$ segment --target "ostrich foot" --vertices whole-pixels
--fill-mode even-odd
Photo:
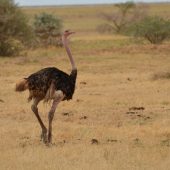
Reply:
[[[50,133],[48,133],[48,143],[51,143],[52,141],[52,134]]]
[[[41,139],[46,145],[47,141],[47,130],[43,131],[42,131],[41,135]]]

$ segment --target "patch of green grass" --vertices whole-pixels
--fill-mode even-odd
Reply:
[[[161,104],[166,106],[170,104],[170,102],[168,101],[163,101]]]
[[[166,139],[161,141],[161,146],[165,146],[170,147],[170,139],[168,138]]]
[[[115,47],[121,47],[126,46],[131,44],[131,40],[130,42],[129,39],[115,40],[97,40],[93,39],[95,40],[80,40],[74,41],[72,46],[74,47],[72,48],[76,48],[76,51],[83,52],[93,51],[100,50],[110,50],[114,48]]]

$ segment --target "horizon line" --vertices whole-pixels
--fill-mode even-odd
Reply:
[[[90,4],[92,3],[87,4],[83,3],[85,4],[81,3],[83,4],[52,4],[48,5],[44,4],[45,5],[41,4],[43,5],[21,5],[18,3],[14,3],[16,4],[20,7],[57,7],[72,6],[87,6],[102,5],[111,5],[121,3],[125,3],[123,2],[114,2],[116,3],[112,2],[114,3],[96,3]],[[136,4],[144,3],[145,4],[161,4],[170,3],[170,1],[166,1],[162,2],[161,1],[157,1],[155,2],[133,2]]]

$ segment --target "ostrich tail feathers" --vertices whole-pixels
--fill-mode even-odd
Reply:
[[[27,79],[24,79],[22,80],[16,84],[15,92],[16,91],[21,92],[26,90],[27,88],[28,90],[28,84]]]

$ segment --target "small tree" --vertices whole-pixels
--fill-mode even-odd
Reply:
[[[27,44],[32,37],[32,31],[31,27],[27,24],[28,22],[27,18],[26,17],[14,2],[13,0],[0,0],[0,56],[7,56],[14,55],[18,54],[23,44]]]
[[[166,20],[160,17],[156,16],[150,16],[145,18],[141,21],[131,26],[130,29],[134,36],[142,37],[149,41],[150,43],[154,44],[158,44],[162,43],[162,42],[170,37],[170,20]]]
[[[61,45],[60,42],[60,38],[59,38],[61,34],[62,26],[62,20],[57,17],[50,14],[45,13],[41,13],[41,14],[35,16],[34,26],[35,28],[35,32],[38,38],[42,43],[42,44],[47,45]]]
[[[127,27],[132,23],[136,21],[141,19],[142,18],[146,15],[146,6],[145,9],[143,4],[136,4],[133,2],[127,2],[125,3],[120,3],[115,5],[115,6],[117,10],[115,12],[111,13],[105,13],[101,14],[102,16],[107,22],[106,24],[99,25],[97,29],[100,32],[104,32],[102,31],[108,32],[112,32],[110,31],[117,33],[121,33],[125,32]]]

